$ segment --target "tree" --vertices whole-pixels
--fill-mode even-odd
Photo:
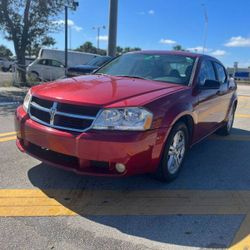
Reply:
[[[119,46],[117,46],[116,52],[117,50],[117,55],[121,55],[121,54],[130,52],[135,51],[141,51],[141,48],[137,47],[127,47],[123,48]]]
[[[21,83],[26,81],[25,74],[26,76],[25,67],[25,52],[27,51],[28,45],[37,43],[50,32],[54,31],[56,28],[56,23],[52,21],[63,8],[63,0],[56,0],[58,1],[50,0],[0,0],[0,30],[6,32],[6,39],[13,41],[15,51],[17,59],[17,62],[20,68],[19,70]]]
[[[27,48],[26,53],[29,57],[33,56],[37,57],[39,52],[42,47],[50,47],[55,45],[56,43],[55,39],[49,36],[45,36],[38,42],[39,41],[35,41],[33,44],[32,42],[27,45]]]
[[[86,42],[77,48],[76,51],[83,52],[91,53],[95,53],[97,52],[97,48],[94,46],[92,42],[88,41]]]
[[[182,46],[177,44],[177,46],[176,44],[173,48],[173,50],[178,51],[185,51],[185,50]]]
[[[107,51],[106,53],[106,50],[101,49],[97,49],[93,44],[92,42],[88,41],[86,42],[82,45],[76,49],[76,51],[83,52],[92,53],[102,55],[106,55]]]
[[[123,52],[123,48],[119,46],[117,46],[116,49],[116,53],[117,55],[121,55]]]
[[[8,58],[9,59],[12,55],[13,57],[13,54],[10,49],[9,49],[5,46],[4,45],[0,45],[0,57]]]
[[[102,55],[104,55],[103,56],[107,54],[107,51],[102,49],[98,49],[94,46],[92,42],[88,41],[82,45],[75,49],[77,51],[91,53]],[[117,52],[117,56],[122,54],[125,53],[133,51],[140,51],[141,49],[142,48],[134,47],[129,47],[123,48],[119,46],[118,45],[116,50]]]

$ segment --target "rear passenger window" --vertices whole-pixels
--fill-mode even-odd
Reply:
[[[39,60],[38,64],[45,65],[46,65],[46,60],[44,59],[40,60]]]
[[[204,85],[204,84],[206,80],[216,80],[216,76],[215,73],[214,68],[211,61],[210,61],[207,60],[202,62],[199,74],[199,83],[200,85]]]
[[[227,78],[224,67],[221,65],[217,63],[215,63],[215,67],[217,72],[218,79],[220,83],[224,83],[226,82]]]
[[[57,67],[61,67],[63,65],[61,63],[55,60],[51,60],[51,66]]]

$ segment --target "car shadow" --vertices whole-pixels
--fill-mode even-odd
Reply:
[[[88,213],[85,209],[92,203],[101,206],[107,202],[104,197],[92,195],[92,192],[100,190],[119,191],[120,195],[124,196],[131,191],[146,190],[250,190],[250,156],[249,151],[250,145],[250,131],[238,129],[233,129],[233,135],[226,138],[213,135],[206,140],[193,147],[188,154],[179,177],[173,182],[168,184],[160,182],[147,175],[119,178],[80,176],[73,173],[54,168],[42,163],[30,169],[28,173],[28,176],[32,184],[42,190],[47,196],[52,197],[64,206],[73,211],[79,215],[101,224],[115,228],[126,234],[141,237],[163,243],[174,244],[180,246],[186,246],[216,248],[228,247],[242,220],[245,215],[187,215],[175,214],[166,216],[160,215],[161,216],[137,214],[136,205],[132,201],[128,199],[126,206],[135,208],[134,215],[115,216],[114,210],[119,202],[119,198],[113,201],[114,207],[110,207],[110,211],[106,209],[105,215],[95,215],[95,213]],[[249,139],[249,140],[240,140],[242,135]],[[121,209],[118,205],[116,209]],[[146,214],[150,214],[149,210]]]

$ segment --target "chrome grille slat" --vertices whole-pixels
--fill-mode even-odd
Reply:
[[[32,99],[30,104],[29,111],[29,115],[31,119],[45,126],[61,130],[65,130],[75,132],[84,132],[90,129],[96,116],[80,115],[72,113],[63,112],[63,108],[64,103],[54,102],[51,108],[43,107],[42,105],[46,106],[46,100],[35,97],[34,100]],[[73,105],[77,113],[77,108],[79,109],[78,105]],[[60,111],[58,111],[58,107],[60,104]],[[38,99],[40,104],[36,103]],[[98,111],[97,110],[96,115],[97,115]],[[50,119],[48,122],[48,118]],[[65,125],[67,126],[60,126]],[[47,101],[50,102],[52,101]]]
[[[50,112],[50,109],[46,108],[45,108],[34,102],[31,102],[30,105],[31,105],[38,109],[46,112]]]

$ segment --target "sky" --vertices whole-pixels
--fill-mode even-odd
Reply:
[[[206,21],[207,21],[207,36],[205,53],[216,57],[222,61],[226,66],[233,66],[233,63],[237,61],[241,67],[250,67],[250,0],[143,0],[119,0],[117,45],[124,47],[128,46],[133,47],[139,47],[145,50],[171,50],[174,45],[179,44],[190,51],[203,52],[204,37]],[[109,0],[80,0],[78,9],[69,13],[70,38],[69,45],[73,49],[88,41],[92,42],[96,46],[97,30],[92,27],[103,26],[107,27],[101,30],[100,43],[100,47],[104,49],[107,48],[108,18]],[[64,33],[62,28],[62,31],[52,35],[57,41],[55,48],[64,49]],[[4,44],[13,49],[12,43],[3,39],[0,34],[0,44]],[[64,13],[58,16],[57,22],[63,25]],[[206,6],[206,15],[203,7]]]

